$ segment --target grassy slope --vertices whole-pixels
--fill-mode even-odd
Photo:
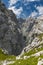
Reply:
[[[34,57],[34,56],[24,60],[25,59],[17,60],[16,61],[15,56],[11,56],[4,54],[3,53],[0,49],[0,60],[6,60],[7,58],[7,60],[11,59],[15,61],[15,63],[13,64],[9,64],[12,65],[37,65],[38,61],[39,58],[43,58],[43,55],[41,55],[38,57]],[[31,53],[32,54],[36,51],[34,50],[35,51],[32,50],[28,53],[28,57]],[[40,49],[41,50],[43,50],[43,48]],[[39,50],[39,48],[37,48],[38,50]],[[27,55],[26,54],[26,56],[27,56]]]
[[[4,54],[0,49],[0,61],[3,60],[7,60],[11,59],[15,60],[17,58],[15,56],[11,55]]]
[[[9,64],[12,65],[37,65],[39,57],[41,59],[43,59],[43,54],[37,57],[34,56],[27,59],[15,60],[17,61],[13,64]],[[31,50],[30,52],[26,53],[26,56],[30,56],[30,54],[33,54],[37,52],[34,50],[35,51]],[[39,48],[37,48],[38,52],[42,50],[43,50],[42,46],[39,50]],[[24,54],[24,56],[25,56],[25,55]]]
[[[7,60],[11,59],[15,61],[15,63],[13,64],[9,64],[12,65],[37,65],[38,61],[39,58],[43,59],[43,54],[37,57],[34,57],[34,56],[27,59],[24,59],[16,60],[16,57],[14,56],[4,54],[0,49],[0,60],[6,60],[7,58]],[[40,46],[42,47],[37,47],[33,49],[27,53],[24,53],[23,57],[22,58],[25,56],[29,56],[35,53],[43,50],[43,42]],[[42,35],[43,37],[42,33],[39,37],[38,35],[39,39],[43,40],[42,39]]]
[[[24,56],[30,56],[30,55],[38,52],[43,50],[43,43],[41,48],[39,47],[38,49],[37,47],[31,50],[27,53],[24,53]]]
[[[32,49],[32,50],[27,53],[24,53],[23,57],[24,55],[27,56],[28,56],[35,53],[40,51],[43,50],[43,45],[43,43],[42,43],[38,46],[42,46],[41,48],[37,48],[37,47]],[[43,34],[40,34],[36,37],[38,37],[41,42],[42,40]]]
[[[38,57],[34,57],[34,56],[24,60],[25,59],[19,60],[15,60],[17,61],[13,64],[9,64],[12,65],[37,65],[39,57],[41,59],[43,59],[43,54]],[[21,57],[28,56],[29,56],[35,53],[43,50],[43,43],[39,45],[42,47],[37,47],[33,49],[27,53],[23,53],[25,54]],[[42,41],[43,34],[39,34],[41,35],[38,35],[39,40]]]
[[[31,57],[25,60],[24,59],[20,60],[15,60],[17,61],[13,64],[9,64],[12,65],[37,65],[38,61],[39,58],[43,59],[43,55],[38,56],[40,57]]]

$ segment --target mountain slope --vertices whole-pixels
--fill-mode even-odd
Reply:
[[[12,54],[16,55],[20,54],[21,50],[22,52],[23,46],[23,37],[21,33],[20,33],[18,29],[19,29],[17,21],[18,22],[18,20],[17,20],[15,14],[10,10],[6,9],[5,5],[1,2],[0,3],[0,48],[1,48],[8,54]],[[15,54],[15,52],[16,52],[16,53]]]
[[[5,64],[8,65],[6,64],[10,65],[8,64],[13,65],[42,65],[43,63],[43,45],[39,45],[41,46],[35,48],[31,50],[27,53],[26,53],[22,56],[20,57],[19,55],[18,57],[6,55],[4,54],[0,51],[0,64],[3,64],[1,65]],[[4,56],[4,57],[3,58],[3,56]],[[10,64],[10,62],[11,62],[11,63]]]
[[[14,13],[10,10],[6,9],[5,5],[1,2],[0,3],[0,65],[10,65],[8,64],[13,65],[43,65],[43,16],[39,16],[38,18],[31,18],[31,17],[26,19],[25,21],[21,19],[20,18],[19,23],[17,18],[16,20],[16,17]],[[22,23],[20,22],[23,21]]]

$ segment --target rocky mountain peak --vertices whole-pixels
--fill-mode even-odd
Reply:
[[[21,33],[19,32],[18,27],[18,22],[17,24],[18,21],[15,15],[12,11],[7,9],[4,4],[0,2],[0,48],[1,48],[5,51],[7,51],[7,54],[12,54],[16,55],[20,54],[21,50],[22,52],[23,47],[22,43],[23,45],[23,37]]]

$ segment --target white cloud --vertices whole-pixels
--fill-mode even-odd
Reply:
[[[26,0],[29,1],[36,1],[34,0]]]
[[[39,14],[43,14],[43,6],[38,6],[37,9],[39,13]]]
[[[16,3],[18,0],[9,0],[9,6],[10,6]]]
[[[39,0],[26,0],[29,1],[41,1]]]
[[[24,0],[25,3],[26,1],[28,2],[37,1],[41,1],[39,0]]]
[[[19,9],[16,9],[15,7],[11,7],[7,9],[14,11],[13,12],[18,16],[20,16],[20,15],[23,10],[21,6]]]
[[[10,6],[18,2],[19,1],[21,0],[9,0],[9,4]],[[36,1],[40,1],[38,0],[23,0],[24,4],[26,2]]]
[[[18,10],[15,6],[12,6],[12,5],[17,3],[19,0],[9,0],[9,5],[8,9],[13,11],[17,16],[21,16],[20,15],[23,10],[21,6]]]
[[[38,10],[38,12],[36,12],[34,11],[34,12],[32,12],[30,15],[31,17],[34,17],[38,15],[43,15],[43,6],[39,6],[36,8]],[[39,12],[39,13],[38,12]]]
[[[12,10],[16,15],[20,17],[20,15],[23,11],[22,5],[18,10],[15,6],[17,5],[13,6],[12,5],[17,3],[19,1],[23,2],[25,6],[28,4],[30,3],[28,2],[37,1],[41,1],[39,0],[21,0],[23,1],[19,0],[9,0],[8,3],[9,1],[9,5],[8,9]],[[37,11],[38,9],[40,14],[43,13],[43,7],[37,7]],[[32,12],[30,16],[32,16],[32,17],[37,15],[37,12],[33,11],[35,12]],[[24,16],[25,18],[25,14],[21,14]],[[30,7],[27,7],[28,10]],[[36,7],[36,6],[35,5],[35,7]]]
[[[29,2],[39,1],[41,0],[23,0],[23,2],[25,6],[29,4]]]

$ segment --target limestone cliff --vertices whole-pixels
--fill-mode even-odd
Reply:
[[[6,9],[5,5],[1,2],[0,3],[0,48],[1,48],[5,51],[6,51],[7,54],[12,54],[16,55],[20,54],[21,50],[22,52],[23,46],[23,39],[22,35],[19,31],[18,21],[14,13],[10,10]]]

